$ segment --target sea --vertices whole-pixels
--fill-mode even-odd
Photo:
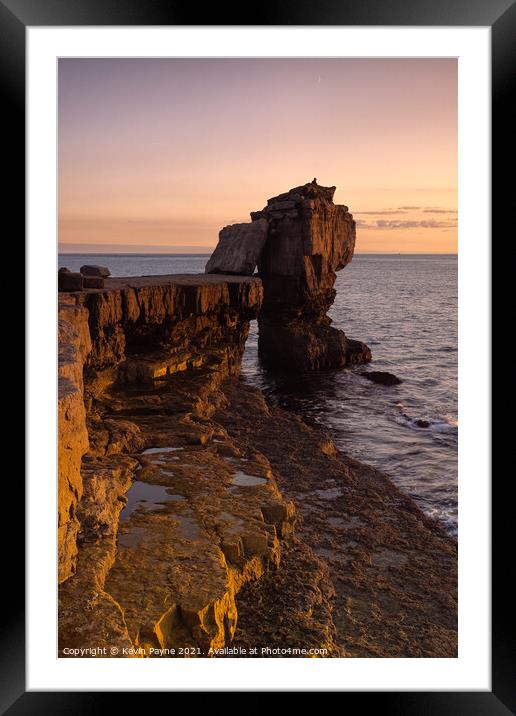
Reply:
[[[301,415],[308,422],[320,423],[331,430],[337,447],[353,457],[381,469],[429,515],[441,521],[450,534],[457,535],[458,522],[457,483],[458,409],[457,382],[457,257],[453,255],[391,254],[356,254],[351,264],[337,274],[335,302],[330,311],[334,326],[343,330],[347,336],[368,343],[374,359],[365,369],[391,372],[402,380],[402,384],[388,387],[372,383],[361,376],[364,366],[322,373],[270,375],[259,363],[257,348],[258,333],[256,321],[252,322],[243,360],[242,373],[246,380],[262,390],[273,403]],[[106,265],[115,277],[180,273],[203,273],[209,254],[106,254],[98,255],[60,254],[59,265],[77,271],[84,263]]]

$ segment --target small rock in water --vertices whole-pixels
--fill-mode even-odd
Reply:
[[[421,428],[426,428],[430,427],[430,422],[426,420],[423,419],[419,419],[415,421],[415,423],[416,425]]]
[[[401,384],[403,382],[398,377],[391,373],[382,371],[363,371],[359,374],[372,382],[379,384],[388,386]]]
[[[109,277],[111,274],[108,268],[103,266],[95,265],[83,265],[80,269],[80,273],[86,276],[97,276],[103,278]]]

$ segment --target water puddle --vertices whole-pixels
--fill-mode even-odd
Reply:
[[[236,486],[243,487],[254,486],[264,484],[267,482],[267,479],[253,475],[250,475],[240,471],[237,471],[231,480],[231,484]]]
[[[179,451],[185,449],[182,447],[158,447],[154,448],[149,448],[145,450],[140,454],[144,455],[155,454],[172,452]]]
[[[127,502],[123,510],[121,511],[119,519],[121,523],[126,522],[137,508],[144,508],[145,510],[156,509],[164,509],[164,503],[171,500],[185,500],[184,496],[170,493],[170,488],[165,486],[157,485],[139,481],[134,481],[132,486],[127,493]]]
[[[342,496],[342,492],[340,488],[332,488],[325,490],[317,490],[312,493],[311,494],[321,499],[326,500],[333,499]]]
[[[137,547],[142,541],[144,536],[147,531],[144,527],[136,527],[126,533],[118,535],[118,545],[123,547],[130,548]]]

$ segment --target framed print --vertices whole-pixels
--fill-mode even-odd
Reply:
[[[491,152],[498,168],[507,160],[507,80],[514,72],[514,4],[393,5],[387,24],[380,3],[259,8],[255,17],[206,16],[192,26],[189,10],[150,3],[71,3],[66,6],[12,0],[1,4],[3,81],[13,156],[8,199],[26,216],[27,338],[27,494],[13,497],[11,504],[26,504],[26,582],[23,594],[21,542],[7,552],[20,593],[8,616],[2,649],[3,713],[91,711],[112,691],[338,691],[392,713],[510,713],[515,707],[501,552],[491,554],[492,538],[503,544],[507,507],[490,475],[490,306],[491,220],[509,188],[495,177],[491,199]]]

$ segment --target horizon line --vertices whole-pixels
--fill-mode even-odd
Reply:
[[[66,255],[70,256],[89,255],[122,255],[126,256],[135,255],[144,255],[148,256],[157,255],[208,255],[212,254],[216,247],[165,247],[159,250],[148,251],[144,250],[100,250],[96,251],[92,250],[65,250],[60,246],[57,254],[62,256]],[[383,254],[394,255],[449,255],[458,256],[458,251],[392,251],[387,250],[381,251],[374,251],[363,250],[354,252],[354,256],[365,254],[375,254],[379,255]],[[151,247],[157,249],[159,247]]]

